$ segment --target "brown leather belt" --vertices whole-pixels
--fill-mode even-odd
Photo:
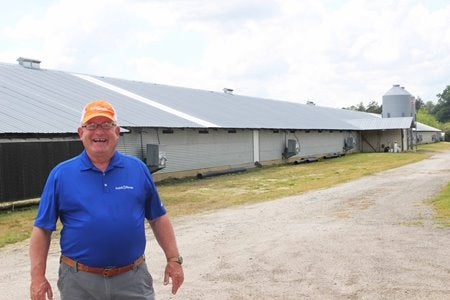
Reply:
[[[133,269],[140,264],[146,259],[142,256],[137,259],[131,264],[125,266],[117,267],[103,268],[93,267],[87,266],[66,256],[61,255],[61,260],[59,260],[69,266],[76,268],[78,270],[102,275],[106,277],[110,277],[118,275],[129,271]]]

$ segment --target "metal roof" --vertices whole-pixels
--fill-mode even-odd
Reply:
[[[405,88],[400,86],[401,85],[396,84],[383,95],[386,96],[392,96],[405,95],[412,96]]]
[[[432,132],[441,132],[442,130],[432,127],[422,123],[417,122],[417,128],[413,129],[414,130],[421,132],[427,132],[425,131]]]
[[[82,109],[86,102],[96,99],[105,99],[114,105],[118,113],[119,124],[123,127],[212,128],[295,129],[362,130],[365,123],[361,121],[350,121],[361,119],[376,119],[380,117],[365,113],[276,100],[244,96],[234,94],[194,89],[143,82],[87,75],[51,70],[26,68],[20,65],[0,63],[0,133],[76,133]]]
[[[153,99],[168,106],[213,123],[225,128],[260,128],[283,129],[356,129],[351,125],[341,120],[337,116],[330,118],[328,114],[323,113],[319,107],[303,104],[244,96],[226,93],[208,91],[126,80],[95,77],[101,81],[142,96],[148,99]]]
[[[367,130],[400,129],[404,129],[411,128],[413,120],[413,117],[401,117],[397,118],[382,118],[352,119],[347,121],[357,127],[361,130]]]

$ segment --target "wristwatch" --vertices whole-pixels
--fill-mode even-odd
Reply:
[[[183,257],[179,255],[179,256],[168,258],[167,257],[167,262],[176,262],[181,265],[182,265],[183,261]]]

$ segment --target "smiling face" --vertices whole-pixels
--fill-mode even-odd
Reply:
[[[88,155],[93,162],[109,162],[113,155],[119,138],[120,130],[120,126],[115,126],[109,129],[104,129],[100,126],[97,126],[97,128],[93,130],[88,130],[87,128],[79,127],[78,132],[80,138]],[[107,122],[112,122],[109,118],[101,116],[95,117],[89,120],[87,123],[92,123],[101,124]]]

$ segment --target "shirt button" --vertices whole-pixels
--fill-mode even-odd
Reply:
[[[105,188],[107,185],[108,184],[104,184]]]

